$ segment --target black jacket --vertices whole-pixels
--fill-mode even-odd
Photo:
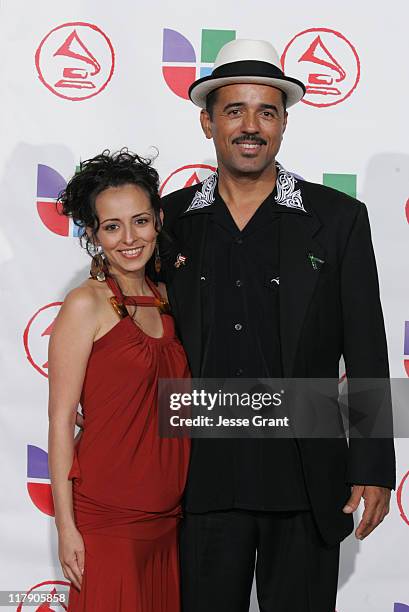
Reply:
[[[305,210],[302,214],[283,214],[280,226],[280,327],[283,375],[288,378],[338,378],[339,360],[343,354],[348,378],[385,378],[389,376],[387,349],[376,267],[367,212],[364,204],[330,188],[300,180],[296,186],[300,190]],[[345,439],[299,439],[298,442],[307,489],[313,513],[322,536],[329,544],[339,542],[353,530],[353,518],[343,513],[342,509],[350,494],[350,484],[364,484],[395,488],[395,459],[393,441],[389,439],[351,439],[348,445]],[[193,377],[200,377],[202,356],[201,303],[201,284],[203,255],[211,205],[187,211],[201,184],[174,192],[162,199],[165,218],[164,228],[173,241],[163,261],[169,298],[179,333],[187,355]],[[194,471],[201,476],[189,481],[187,510],[200,511],[197,501],[203,479],[216,479],[217,501],[222,509],[224,490],[220,456],[215,456]],[[174,266],[179,254],[187,259],[178,267]],[[319,262],[313,266],[310,258],[311,254]],[[266,473],[277,466],[266,466]]]

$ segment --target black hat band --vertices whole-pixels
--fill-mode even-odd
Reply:
[[[276,66],[267,62],[256,60],[243,60],[224,64],[214,69],[212,73],[212,78],[216,78],[248,76],[274,78],[284,78],[284,73]]]

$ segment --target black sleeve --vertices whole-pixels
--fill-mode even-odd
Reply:
[[[371,485],[395,488],[396,478],[394,443],[392,438],[371,435],[376,429],[381,409],[383,422],[390,425],[391,432],[392,414],[389,383],[389,370],[386,337],[380,299],[378,277],[367,211],[364,204],[359,203],[358,211],[346,245],[341,264],[341,295],[343,314],[343,348],[348,384],[348,399],[350,415],[353,424],[363,413],[365,420],[363,437],[355,434],[350,436],[347,477],[347,482],[351,484]]]

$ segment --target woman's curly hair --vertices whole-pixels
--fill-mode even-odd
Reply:
[[[100,226],[95,204],[96,198],[101,192],[110,187],[116,187],[127,184],[133,184],[143,188],[149,197],[154,210],[156,231],[161,232],[160,211],[159,176],[157,172],[152,166],[152,160],[143,158],[123,148],[118,152],[111,154],[109,150],[104,150],[101,154],[80,163],[79,171],[71,178],[66,187],[58,196],[57,203],[63,214],[72,218],[75,224],[80,228],[79,235],[81,246],[83,246],[91,256],[95,254],[95,247],[93,239],[88,234],[86,229],[91,228],[94,237]]]

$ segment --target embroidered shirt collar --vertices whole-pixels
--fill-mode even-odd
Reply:
[[[298,182],[296,176],[284,169],[282,165],[276,162],[277,173],[275,203],[286,208],[295,210],[309,214],[304,206],[301,190],[298,188]],[[215,191],[218,179],[218,175],[215,171],[203,181],[201,189],[197,190],[192,200],[185,213],[202,209],[212,205],[215,200]]]

